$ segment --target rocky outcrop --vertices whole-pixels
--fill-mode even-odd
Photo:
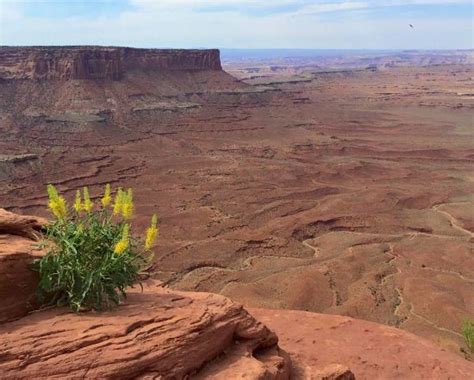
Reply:
[[[332,364],[320,370],[316,369],[317,370],[311,370],[307,377],[311,378],[313,380],[355,380],[355,377],[352,371],[348,368],[339,364]]]
[[[35,241],[39,235],[39,231],[46,221],[41,218],[19,215],[0,209],[0,322],[24,316],[35,307],[35,293],[38,281],[38,275],[30,270],[30,266],[33,260],[41,256],[43,252],[34,247]]]
[[[41,218],[19,215],[0,209],[0,372],[3,378],[131,378],[144,377],[170,379],[179,379],[192,375],[210,378],[288,379],[291,371],[291,362],[287,354],[279,348],[277,336],[247,313],[242,306],[222,296],[204,293],[183,293],[164,289],[158,282],[150,281],[145,284],[143,290],[139,287],[130,290],[129,296],[124,304],[107,312],[74,314],[65,308],[42,310],[26,315],[38,306],[34,300],[39,277],[30,268],[31,261],[44,253],[34,248],[34,244],[47,221]]]
[[[251,309],[252,315],[272,329],[279,336],[280,346],[291,356],[295,378],[316,379],[337,379],[341,380],[358,379],[427,379],[431,380],[452,379],[462,380],[471,378],[474,371],[474,364],[453,353],[446,351],[424,339],[402,330],[371,322],[334,315],[328,315],[299,311]]]
[[[6,378],[110,378],[119,379],[142,378],[180,379],[204,369],[207,378],[288,379],[291,367],[290,362],[285,353],[278,348],[276,335],[252,317],[239,305],[222,296],[205,293],[192,293],[176,292],[164,289],[156,282],[150,281],[144,285],[143,293],[139,287],[132,291],[124,304],[108,312],[75,314],[65,309],[44,310],[10,323],[0,325],[0,373]]]
[[[79,79],[102,80],[106,79],[113,80],[119,80],[129,71],[169,71],[184,70],[188,71],[221,70],[220,55],[219,50],[215,49],[203,50],[151,49],[141,49],[117,47],[82,46],[72,47],[0,47],[0,79],[66,80]]]
[[[30,239],[35,240],[40,237],[40,232],[42,228],[47,224],[47,220],[43,218],[34,216],[26,216],[13,213],[0,208],[0,234],[7,235],[17,235],[25,237]]]

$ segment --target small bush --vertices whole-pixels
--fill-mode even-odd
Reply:
[[[48,253],[34,264],[40,276],[38,292],[41,303],[68,305],[75,311],[92,308],[98,310],[120,303],[121,297],[126,297],[126,288],[140,282],[140,273],[150,261],[152,256],[150,250],[158,233],[156,215],[153,216],[151,225],[147,231],[144,245],[130,234],[130,226],[129,221],[133,213],[133,197],[131,188],[127,192],[118,189],[113,203],[109,184],[101,200],[101,207],[97,207],[91,199],[87,188],[77,192],[73,207],[69,208],[64,197],[59,194],[53,185],[48,185],[49,207],[55,218],[46,228],[46,238],[42,245],[48,249]]]
[[[462,334],[464,337],[466,344],[472,353],[474,353],[474,320],[467,320],[463,322],[462,329]]]

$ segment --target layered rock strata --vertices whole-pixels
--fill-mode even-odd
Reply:
[[[110,378],[119,379],[142,378],[181,379],[198,373],[204,367],[209,378],[288,379],[291,369],[289,357],[277,347],[277,336],[247,313],[241,306],[224,297],[207,293],[187,293],[170,291],[163,288],[156,282],[151,281],[144,285],[143,293],[139,287],[132,291],[124,304],[108,312],[75,314],[66,309],[52,309],[34,313],[17,321],[0,325],[1,342],[0,347],[0,372],[6,378]]]
[[[156,49],[142,49],[118,47],[78,46],[71,47],[0,47],[0,79],[6,80],[19,79],[42,80],[69,80],[78,79],[101,80],[119,80],[131,71],[192,71],[221,70],[220,54],[218,49],[198,50]]]

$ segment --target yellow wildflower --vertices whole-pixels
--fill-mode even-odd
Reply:
[[[105,191],[103,198],[102,197],[101,202],[104,208],[106,208],[111,202],[111,189],[110,184],[106,184]]]
[[[123,253],[128,247],[128,241],[121,240],[115,245],[114,252],[114,253],[118,255]]]
[[[60,219],[64,219],[67,215],[67,205],[65,200],[62,196],[58,196],[58,198],[49,202],[49,207],[52,212],[55,216],[56,218]]]
[[[125,220],[129,220],[132,216],[134,208],[133,201],[133,195],[132,190],[130,187],[127,192],[128,193],[123,193],[123,194],[122,215]]]
[[[78,214],[82,209],[82,201],[81,194],[80,190],[77,190],[76,193],[75,201],[73,207]]]
[[[47,191],[50,201],[53,200],[57,199],[59,196],[59,195],[54,185],[50,184],[48,184],[47,187]]]
[[[115,246],[114,251],[115,254],[122,254],[128,248],[129,244],[129,225],[125,224],[123,228],[121,238],[117,243]]]
[[[150,226],[147,230],[146,233],[145,246],[145,250],[150,250],[159,232],[157,225],[157,217],[155,213],[152,217]]]
[[[48,206],[53,214],[57,219],[64,219],[67,215],[67,204],[64,197],[60,196],[56,189],[53,185],[50,184],[47,186],[47,190],[49,198]]]
[[[114,204],[113,209],[113,214],[116,215],[120,214],[122,210],[124,197],[123,189],[119,188],[115,196]]]
[[[89,191],[87,187],[84,187],[83,190],[83,195],[84,201],[83,208],[86,212],[90,213],[92,210],[94,206],[94,205],[90,198]]]

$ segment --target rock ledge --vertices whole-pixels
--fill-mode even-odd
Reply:
[[[132,291],[124,304],[108,312],[75,314],[66,309],[55,309],[36,312],[16,321],[0,325],[0,371],[4,378],[43,378],[47,377],[70,378],[148,378],[179,379],[196,373],[207,364],[205,369],[206,378],[220,378],[283,379],[289,378],[291,364],[287,355],[277,347],[277,336],[252,317],[239,305],[222,296],[205,293],[182,293],[164,289],[155,281],[145,283],[143,293],[139,288]]]

